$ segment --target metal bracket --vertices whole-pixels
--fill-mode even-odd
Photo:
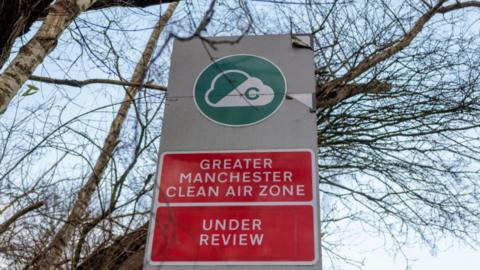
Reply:
[[[292,34],[291,37],[292,46],[298,48],[305,48],[313,50],[313,43],[312,36],[308,34],[295,34],[297,35]]]
[[[315,106],[316,108],[315,101],[315,94],[311,93],[300,93],[298,94],[287,94],[286,97],[288,99],[295,100],[308,107],[310,112],[315,112]]]

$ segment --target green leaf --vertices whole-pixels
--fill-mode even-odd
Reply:
[[[34,85],[30,84],[27,85],[27,90],[21,95],[24,96],[29,96],[34,94],[38,92],[39,88]]]

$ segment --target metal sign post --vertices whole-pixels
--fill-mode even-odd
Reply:
[[[155,193],[146,249],[144,269],[186,270],[245,269],[321,269],[317,164],[316,159],[316,118],[313,110],[314,76],[313,55],[309,36],[278,35],[235,38],[214,38],[208,41],[197,39],[175,42],[172,58],[169,86],[155,187]]]

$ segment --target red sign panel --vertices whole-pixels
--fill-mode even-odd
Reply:
[[[194,261],[198,262],[237,261],[315,261],[313,207],[306,205],[293,205],[291,206],[228,206],[208,207],[204,206],[194,207],[161,207],[157,209],[151,257],[152,261]]]
[[[194,202],[251,202],[312,201],[312,155],[310,151],[286,151],[284,152],[247,152],[211,153],[168,153],[163,156],[160,177],[159,203]]]
[[[276,264],[307,265],[314,265],[319,252],[315,209],[313,200],[314,196],[313,183],[313,153],[308,150],[284,150],[280,151],[261,151],[197,152],[179,152],[163,153],[159,171],[159,187],[156,200],[156,216],[150,229],[148,255],[151,265],[231,265],[254,264],[272,265]]]

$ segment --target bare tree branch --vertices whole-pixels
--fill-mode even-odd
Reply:
[[[181,0],[98,0],[95,4],[91,6],[88,10],[94,10],[112,7],[133,7],[142,8],[155,5],[166,3],[177,2]]]
[[[28,32],[33,23],[38,20],[43,19],[49,14],[49,6],[54,0],[23,0],[21,1],[0,1],[0,68],[1,68],[10,55],[10,50],[16,38]],[[87,11],[95,10],[112,7],[135,7],[142,8],[154,5],[173,2],[179,0],[101,0],[94,3]]]
[[[21,35],[29,31],[32,24],[36,21],[40,14],[45,13],[44,18],[47,13],[46,9],[54,0],[24,0],[22,1],[1,1],[0,4],[0,68],[1,68],[9,56],[11,48],[16,38]]]
[[[41,201],[34,203],[18,211],[11,217],[7,220],[4,223],[0,224],[0,235],[1,235],[7,231],[10,225],[12,225],[17,220],[21,217],[32,211],[37,209],[45,205],[45,201]]]
[[[108,79],[102,79],[98,78],[82,80],[66,79],[59,79],[47,77],[33,75],[28,79],[30,80],[47,83],[77,87],[81,88],[82,87],[91,84],[107,84],[123,86],[135,87],[146,88],[164,91],[167,91],[167,87],[160,85],[148,83],[142,84],[125,81],[116,80]]]
[[[465,8],[474,7],[480,7],[480,1],[470,1],[460,2],[458,1],[454,4],[452,4],[444,6],[439,8],[437,12],[440,13],[445,13],[456,10]]]
[[[26,80],[30,77],[37,66],[42,63],[45,57],[56,47],[58,39],[63,32],[68,26],[78,15],[82,11],[90,7],[96,0],[77,1],[73,0],[58,0],[50,7],[48,14],[40,28],[27,44],[22,47],[19,52],[2,74],[0,76],[0,115],[7,109],[8,105],[12,99],[17,93]],[[78,5],[80,2],[81,6]]]
[[[132,264],[130,256],[133,254],[140,253],[141,260],[138,262],[137,260],[133,260],[137,265],[133,268],[129,269],[136,269],[143,264],[143,257],[148,228],[148,222],[142,226],[129,233],[119,237],[112,241],[114,242],[107,246],[101,246],[95,250],[76,268],[77,270],[98,269],[117,269],[124,264]]]
[[[359,94],[374,93],[380,93],[389,91],[393,86],[389,83],[381,82],[377,81],[373,81],[365,84],[349,84],[336,88],[331,91],[329,95],[321,99],[317,99],[317,108],[325,108],[333,106],[351,97]],[[316,90],[317,94],[318,93],[324,92],[322,85],[317,85]]]
[[[379,51],[373,55],[363,60],[357,65],[349,70],[346,74],[339,78],[326,83],[320,90],[322,91],[317,94],[317,103],[322,104],[322,100],[331,98],[335,96],[335,89],[342,85],[344,85],[355,78],[356,78],[374,66],[402,50],[407,47],[420,32],[426,24],[436,13],[441,6],[447,0],[440,0],[437,4],[418,19],[410,31],[404,35],[402,39]]]
[[[30,264],[35,269],[53,269],[67,243],[71,237],[75,229],[81,222],[91,198],[99,183],[112,156],[118,141],[119,135],[128,113],[128,111],[139,88],[131,86],[128,90],[114,120],[112,121],[111,126],[101,152],[87,181],[81,189],[68,217],[66,222],[56,234],[50,243]],[[176,9],[178,1],[170,4],[164,15],[160,17],[148,41],[141,58],[136,67],[132,79],[133,84],[141,84],[144,79],[147,69],[161,32]]]

